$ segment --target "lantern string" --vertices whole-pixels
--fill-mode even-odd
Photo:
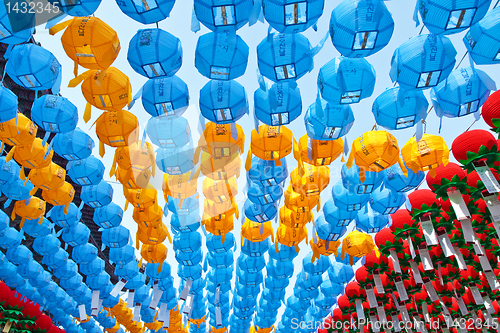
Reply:
[[[455,68],[455,70],[458,69],[458,68],[461,64],[467,55],[468,53],[468,51],[466,51],[466,52],[460,61]]]
[[[421,35],[425,26],[426,25],[423,25],[419,33],[419,37]],[[499,0],[499,1],[500,1],[500,0]]]
[[[493,8],[494,9],[497,7],[500,2],[500,0],[498,0]]]

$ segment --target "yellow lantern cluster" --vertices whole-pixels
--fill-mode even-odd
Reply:
[[[422,138],[417,142],[415,137],[413,137],[405,144],[401,150],[402,155],[405,163],[410,169],[416,173],[418,171],[429,171],[429,175],[434,178],[435,174],[435,169],[441,165],[446,166],[449,162],[449,154],[450,152],[443,138],[439,136],[428,134],[423,134]]]

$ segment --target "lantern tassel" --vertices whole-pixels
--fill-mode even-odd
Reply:
[[[49,29],[49,33],[50,35],[54,35],[68,27],[72,22],[73,22],[74,18],[67,21],[59,23],[53,26]]]
[[[408,172],[406,167],[403,162],[401,158],[399,156],[398,161],[398,163],[406,178],[407,176],[408,178]]]
[[[75,78],[78,76],[78,62],[76,61],[74,61],[74,71],[73,71]]]
[[[91,104],[87,102],[84,112],[83,119],[85,122],[86,124],[91,118]]]
[[[6,162],[9,162],[12,158],[14,154],[16,147],[15,145],[9,152],[6,157]]]
[[[247,172],[250,170],[252,163],[252,158],[251,145],[248,150],[248,151],[245,164],[245,168]]]
[[[103,142],[101,141],[99,141],[99,154],[102,158],[104,156],[105,152],[105,147]]]
[[[68,87],[72,87],[71,88],[75,87],[81,83],[81,82],[87,78],[92,75],[93,71],[91,70],[87,70],[87,71],[79,75],[73,79],[69,81]]]
[[[96,80],[96,85],[99,87],[103,86],[102,85],[102,83],[106,75],[106,70],[100,70],[99,74]]]

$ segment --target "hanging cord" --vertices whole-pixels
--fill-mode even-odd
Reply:
[[[458,69],[458,68],[461,64],[467,55],[468,53],[468,51],[466,51],[466,52],[460,61],[455,68],[455,70]]]
[[[497,7],[500,2],[500,0],[498,0],[493,8],[494,9]]]

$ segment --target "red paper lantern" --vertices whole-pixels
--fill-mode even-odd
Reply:
[[[42,314],[35,322],[35,328],[48,332],[48,330],[53,326],[52,321],[49,317],[44,314]]]
[[[493,167],[495,163],[499,161],[497,141],[491,133],[485,130],[481,130],[471,130],[460,135],[453,141],[451,150],[456,160],[463,165],[465,169],[469,172],[474,170],[473,162],[480,160],[486,161],[489,166]]]
[[[9,302],[13,294],[12,290],[7,286],[4,282],[0,281],[0,303],[10,304],[9,303]]]
[[[439,211],[439,203],[434,192],[428,189],[421,189],[413,192],[408,195],[409,200],[411,205],[411,209],[410,214],[414,217],[421,214],[428,212],[435,211]]]
[[[492,93],[483,105],[482,108],[481,114],[484,120],[490,127],[495,128],[499,126],[493,122],[493,119],[500,119],[500,91],[495,91],[497,92]]]
[[[407,209],[401,209],[392,214],[391,215],[392,223],[390,229],[393,233],[395,237],[401,238],[405,238],[409,235],[411,235],[418,231],[418,227],[416,226],[414,221],[409,213]]]

